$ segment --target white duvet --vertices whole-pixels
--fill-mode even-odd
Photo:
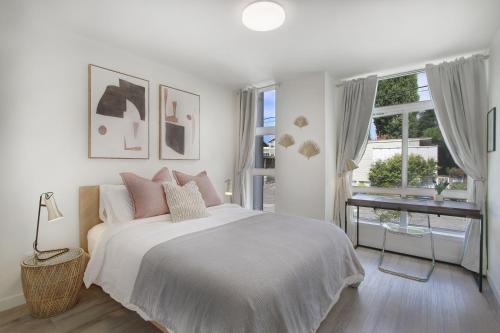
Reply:
[[[136,220],[107,227],[99,239],[92,252],[90,260],[84,275],[84,283],[87,288],[94,284],[98,285],[114,299],[126,307],[139,313],[145,320],[149,320],[148,316],[130,302],[131,295],[143,256],[153,247],[166,241],[191,233],[219,226],[262,213],[262,212],[244,209],[237,205],[228,204],[208,208],[210,217],[173,223],[171,223],[169,214],[155,217]]]

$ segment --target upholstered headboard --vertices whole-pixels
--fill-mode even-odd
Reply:
[[[88,248],[87,237],[88,231],[94,226],[102,222],[99,217],[99,186],[83,186],[79,188],[79,228],[80,246],[84,251],[88,252]]]

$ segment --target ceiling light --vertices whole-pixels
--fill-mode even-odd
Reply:
[[[285,12],[282,6],[274,2],[268,1],[258,1],[248,5],[243,11],[242,16],[242,23],[248,28],[255,31],[268,31],[273,30],[281,26],[285,20]]]

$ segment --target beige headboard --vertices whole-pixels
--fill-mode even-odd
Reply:
[[[80,246],[84,251],[88,252],[87,235],[89,230],[94,226],[102,222],[99,217],[99,186],[83,186],[79,188],[79,224]]]

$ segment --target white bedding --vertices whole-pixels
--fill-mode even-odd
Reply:
[[[87,245],[89,253],[92,257],[93,251],[100,238],[105,231],[106,227],[108,226],[104,223],[100,223],[92,227],[88,232],[87,237],[87,241],[88,245]]]
[[[170,216],[166,215],[136,220],[124,223],[110,225],[105,228],[93,250],[92,255],[84,275],[84,282],[87,288],[92,284],[96,284],[102,287],[105,292],[124,306],[139,313],[145,320],[149,320],[148,316],[130,303],[130,299],[143,255],[153,247],[165,241],[191,233],[219,226],[262,213],[262,212],[244,209],[237,205],[225,204],[209,208],[210,217],[174,223],[170,222]]]

